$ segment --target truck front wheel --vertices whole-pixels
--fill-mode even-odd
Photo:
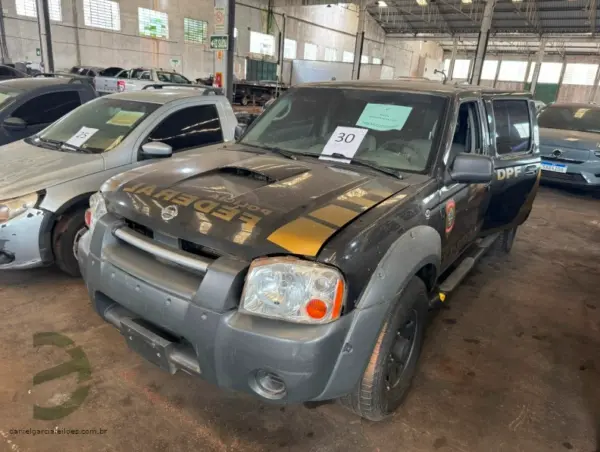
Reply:
[[[416,276],[412,278],[393,308],[379,335],[367,367],[354,391],[340,399],[341,404],[363,418],[373,421],[379,421],[392,414],[402,403],[415,373],[424,338],[424,331],[427,325],[428,307],[427,290],[422,280]]]
[[[513,246],[517,231],[517,227],[515,227],[510,229],[504,230],[494,244],[496,252],[499,252],[507,254],[511,251]]]

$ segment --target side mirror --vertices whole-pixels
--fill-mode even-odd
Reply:
[[[149,142],[142,145],[142,151],[145,156],[151,158],[163,158],[172,156],[173,151],[171,146],[167,144],[160,142],[156,141],[154,142]]]
[[[4,120],[3,125],[7,128],[13,130],[24,130],[27,126],[27,125],[26,121],[20,118],[16,117],[9,117]]]
[[[240,139],[245,132],[248,126],[247,124],[238,124],[235,129],[234,133],[234,137],[236,141],[237,140]]]
[[[494,172],[493,161],[489,156],[465,153],[459,153],[456,157],[451,165],[450,174],[451,179],[455,182],[464,183],[488,183],[492,181]]]

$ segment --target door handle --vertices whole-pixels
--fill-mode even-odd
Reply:
[[[537,165],[530,165],[525,168],[525,175],[533,175],[537,174]]]

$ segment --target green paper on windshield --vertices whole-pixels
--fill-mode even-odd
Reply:
[[[379,131],[401,130],[412,110],[412,107],[384,104],[378,104],[368,103],[355,125]]]

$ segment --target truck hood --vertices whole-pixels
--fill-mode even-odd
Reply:
[[[240,145],[233,145],[188,158],[175,159],[130,171],[114,178],[107,183],[112,191],[105,193],[108,211],[128,220],[131,227],[157,240],[173,241],[174,236],[184,250],[201,254],[216,255],[227,254],[251,259],[262,255],[285,252],[307,256],[316,256],[327,240],[349,223],[391,196],[409,186],[406,182],[384,175],[371,174],[342,163],[325,162],[310,158],[289,159],[273,154],[258,154]]]
[[[104,170],[104,161],[101,155],[85,154],[58,151],[36,147],[22,140],[0,147],[0,200],[10,199],[24,195],[91,174]]]

